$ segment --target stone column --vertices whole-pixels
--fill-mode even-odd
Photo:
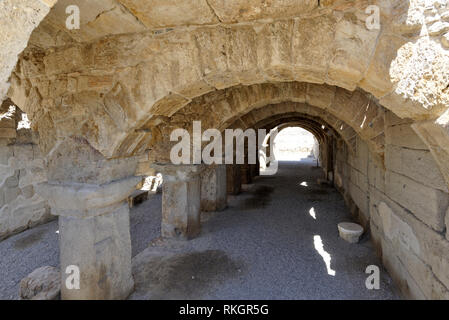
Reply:
[[[226,169],[226,165],[209,165],[203,172],[201,176],[201,211],[218,211],[222,210],[226,207],[227,201],[227,192]]]
[[[259,159],[260,155],[259,152],[261,147],[259,139],[259,137],[258,136],[256,142],[257,140],[256,158],[256,162],[253,169],[253,177],[260,176],[260,164]]]
[[[267,141],[266,148],[265,147],[266,159],[266,167],[269,167],[270,165],[271,160],[273,160],[272,157],[272,151],[273,151],[271,143],[272,143],[272,139],[271,135],[270,135]]]
[[[132,158],[109,160],[105,159],[85,141],[70,139],[60,145],[48,158],[48,182],[38,186],[37,192],[48,200],[53,215],[59,216],[59,229],[61,280],[61,299],[126,299],[135,286],[131,271],[131,246],[127,198],[143,178],[133,176],[138,162]],[[73,266],[79,269],[79,288],[65,286],[69,276],[76,274],[69,266]]]
[[[226,165],[226,169],[227,191],[228,194],[236,195],[240,193],[241,191],[241,171],[240,166],[242,165],[234,164],[228,164],[230,165]]]
[[[251,180],[252,182],[254,178],[259,175],[259,165],[257,162],[256,164],[252,164],[248,165],[250,166],[250,172]]]
[[[241,183],[244,184],[248,184],[252,183],[251,175],[251,171],[250,166],[249,164],[243,164],[240,166],[241,170]]]
[[[201,200],[201,181],[200,174],[205,169],[205,165],[184,165],[162,164],[156,164],[152,166],[163,174],[162,195],[162,217],[161,232],[163,237],[187,240],[191,239],[199,235],[201,230],[200,218]]]
[[[244,184],[251,184],[252,182],[251,168],[251,164],[249,164],[248,146],[245,143],[244,152],[244,164],[241,165],[241,183]]]

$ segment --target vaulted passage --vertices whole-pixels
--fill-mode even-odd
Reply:
[[[398,297],[391,279],[382,266],[367,235],[359,244],[351,244],[338,237],[337,223],[353,219],[341,196],[332,186],[317,184],[317,179],[324,176],[312,157],[299,162],[280,162],[278,173],[272,176],[258,176],[237,196],[229,196],[228,206],[224,211],[202,214],[202,234],[187,243],[167,240],[156,243],[134,258],[134,276],[136,280],[136,292],[130,297],[136,299],[144,298],[243,299],[392,299]],[[378,265],[381,269],[381,290],[368,290],[365,285],[366,275],[365,270],[368,265]],[[161,261],[169,271],[165,273],[160,267]],[[156,279],[152,283],[147,279]]]
[[[306,253],[296,252],[294,261],[306,260],[312,237],[315,245],[336,258],[335,280],[346,270],[351,274],[360,268],[351,255],[371,245],[403,296],[418,299],[449,299],[449,4],[440,0],[372,0],[379,15],[374,26],[365,0],[296,0],[274,1],[244,0],[178,0],[156,1],[132,0],[0,0],[0,208],[0,239],[6,240],[47,221],[58,218],[59,256],[50,273],[65,284],[67,268],[77,267],[80,273],[80,290],[63,285],[55,289],[62,299],[127,299],[134,292],[138,277],[133,272],[132,257],[147,247],[135,244],[134,227],[150,236],[155,225],[159,225],[158,235],[165,241],[183,241],[186,248],[217,232],[238,238],[239,220],[232,218],[223,222],[221,230],[209,228],[228,213],[246,219],[261,218],[260,233],[277,240],[276,249],[298,245]],[[337,223],[321,224],[324,216],[337,219],[327,209],[314,208],[316,219],[304,220],[303,213],[311,203],[303,196],[311,189],[317,198],[327,195],[314,184],[303,190],[293,182],[308,166],[295,168],[286,165],[272,180],[276,187],[271,190],[264,169],[275,172],[271,149],[275,139],[272,130],[300,126],[313,134],[320,147],[316,151],[323,183],[336,187],[352,217],[365,229],[365,242],[351,247],[346,258],[347,269],[338,257],[341,247],[332,248]],[[134,224],[129,220],[138,202],[148,197],[148,189],[143,191],[144,179],[158,173],[162,178],[160,207],[147,209],[155,221]],[[252,131],[271,132],[267,137],[256,137],[242,148],[244,156],[227,156],[226,150],[236,153],[239,149],[229,142],[251,136]],[[280,234],[274,219],[272,229],[262,227],[279,215],[281,225],[287,216],[296,221],[297,234],[288,225],[286,234]],[[67,28],[67,5],[80,9],[80,29]],[[183,161],[173,161],[173,155],[185,137],[188,146],[182,149]],[[222,259],[232,267],[234,263],[217,251],[206,258]],[[230,141],[220,140],[230,130],[239,131]],[[207,162],[201,151],[207,149],[215,161]],[[219,213],[202,222],[202,212]],[[297,201],[301,212],[288,211]],[[166,296],[171,289],[164,287],[158,296]],[[309,262],[318,269],[318,255]],[[212,138],[220,148],[210,148]],[[328,195],[339,199],[333,188]],[[311,289],[311,298],[320,295]],[[196,256],[181,258],[191,262]],[[28,246],[26,239],[18,247]]]

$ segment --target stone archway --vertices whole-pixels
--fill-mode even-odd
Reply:
[[[64,233],[71,239],[75,228],[83,228],[90,237],[88,246],[78,240],[76,248],[85,247],[86,283],[98,283],[105,273],[114,281],[106,286],[88,286],[79,297],[106,298],[124,298],[131,287],[128,266],[126,224],[122,219],[128,212],[122,207],[123,201],[139,179],[135,177],[137,157],[149,151],[151,161],[167,159],[158,144],[164,146],[164,132],[180,125],[185,126],[193,119],[199,119],[222,130],[237,121],[250,124],[255,115],[265,120],[275,110],[323,117],[354,150],[355,157],[340,152],[341,175],[348,177],[342,184],[373,227],[383,250],[393,256],[384,262],[409,282],[415,296],[446,296],[449,285],[443,253],[449,249],[444,234],[447,223],[447,188],[449,184],[448,69],[449,57],[444,20],[449,9],[438,1],[424,4],[420,1],[374,1],[381,9],[381,29],[366,29],[365,1],[292,1],[285,5],[263,6],[257,1],[248,8],[247,1],[233,1],[232,5],[224,7],[217,1],[201,1],[192,7],[186,3],[168,4],[176,12],[193,12],[189,15],[165,16],[146,9],[142,0],[90,1],[92,8],[80,31],[64,31],[63,1],[59,1],[44,20],[52,1],[29,1],[19,5],[21,11],[26,5],[42,8],[38,14],[20,16],[27,23],[13,44],[6,46],[8,64],[1,76],[0,97],[6,89],[6,78],[10,77],[11,86],[7,94],[30,117],[34,130],[39,131],[41,152],[48,157],[49,184],[41,187],[48,198],[71,193],[78,201],[66,211],[57,198],[50,199],[54,212],[67,222]],[[397,163],[400,158],[426,161],[411,172]],[[417,239],[423,249],[401,247],[403,237]],[[399,127],[413,139],[414,152],[407,153],[411,143],[398,140]],[[430,201],[429,209],[417,204],[421,190]],[[413,269],[415,259],[428,276],[423,280]],[[29,40],[28,46],[21,54],[15,69],[10,75],[17,56]],[[5,1],[6,16],[13,16],[9,1]],[[112,252],[121,257],[118,263],[104,252]],[[62,261],[73,259],[68,249],[62,256]],[[402,184],[412,196],[398,192]],[[43,19],[29,39],[34,24]],[[387,151],[385,146],[399,149],[397,153]],[[436,182],[429,181],[423,171],[434,177]],[[65,170],[69,163],[75,170]],[[110,23],[111,19],[127,23]],[[75,297],[65,292],[66,299]],[[397,262],[398,256],[407,262]]]

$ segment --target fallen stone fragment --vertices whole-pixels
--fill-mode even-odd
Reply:
[[[22,300],[55,300],[59,298],[61,287],[60,271],[57,268],[49,266],[44,266],[37,269],[32,272],[26,277],[21,280],[19,290],[19,298]]]
[[[347,241],[351,243],[356,243],[358,242],[360,237],[363,233],[363,227],[355,223],[347,222],[343,222],[338,224],[338,228],[340,237]]]

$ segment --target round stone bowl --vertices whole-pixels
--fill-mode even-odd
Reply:
[[[338,224],[338,228],[340,237],[347,241],[351,243],[356,243],[358,242],[360,237],[363,233],[364,231],[363,227],[358,224],[350,222],[342,222]]]

